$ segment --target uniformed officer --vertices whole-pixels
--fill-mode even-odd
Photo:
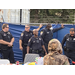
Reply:
[[[75,29],[73,28],[71,28],[70,31],[70,33],[65,35],[62,41],[62,46],[64,50],[64,54],[68,57],[74,61],[75,61]],[[66,41],[66,45],[64,47],[64,45]]]
[[[14,38],[10,32],[9,29],[9,25],[7,24],[3,24],[2,29],[2,31],[0,31],[0,41],[1,47],[3,58],[4,59],[9,59],[10,61],[10,63],[15,63],[14,58],[14,54],[12,48],[14,40]]]
[[[58,28],[52,29],[52,25],[50,24],[48,24],[45,29],[42,30],[40,35],[41,35],[42,38],[44,42],[46,50],[47,50],[47,54],[48,52],[48,43],[53,37],[53,33],[63,28],[64,28],[63,23],[60,28]]]
[[[41,56],[43,56],[42,52],[45,51],[45,54],[47,54],[44,44],[44,43],[41,37],[37,35],[39,34],[38,33],[37,29],[34,29],[33,32],[34,36],[33,36],[29,39],[27,49],[27,53],[29,53],[30,46],[32,49],[32,53],[39,54]],[[42,48],[43,48],[43,49],[42,50]]]
[[[20,37],[19,44],[20,50],[23,50],[23,60],[24,62],[25,54],[27,54],[27,48],[28,40],[32,37],[33,33],[34,32],[30,30],[30,25],[26,25],[25,27],[25,31],[22,32]],[[42,26],[42,25],[41,23],[38,29],[37,27],[38,32],[39,30]]]

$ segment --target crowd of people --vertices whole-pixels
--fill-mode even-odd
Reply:
[[[44,57],[44,65],[68,65],[70,64],[68,59],[72,59],[70,60],[75,61],[75,29],[73,28],[70,29],[70,33],[66,34],[63,39],[61,44],[59,41],[60,40],[54,39],[53,38],[53,33],[59,30],[64,28],[64,26],[62,23],[61,27],[53,29],[51,24],[47,24],[46,27],[47,28],[45,28],[41,31],[40,36],[38,36],[38,32],[43,25],[41,23],[38,28],[33,30],[32,32],[30,29],[30,25],[25,25],[25,29],[21,34],[19,41],[19,47],[21,51],[22,49],[23,55],[23,63],[24,61],[25,55],[29,53],[38,54],[40,55],[38,56]],[[14,39],[14,38],[10,32],[9,29],[9,25],[7,24],[3,24],[2,26],[2,30],[0,32],[0,48],[2,52],[3,59],[9,59],[10,61],[10,63],[15,63],[13,50],[12,50]],[[61,49],[64,49],[64,53],[65,55],[62,54],[62,52],[63,50]],[[66,45],[64,45],[65,43],[66,41]]]

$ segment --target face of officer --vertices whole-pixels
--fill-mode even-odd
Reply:
[[[75,33],[74,28],[71,28],[70,31],[70,35],[73,36],[75,35]]]
[[[6,32],[10,31],[9,30],[9,25],[4,25],[3,27],[3,31]]]
[[[34,36],[38,36],[38,31],[39,30],[35,29],[33,31]]]
[[[50,25],[49,23],[46,28],[49,29],[52,27],[51,23]]]
[[[25,26],[25,31],[29,32],[30,28],[30,26],[28,25]]]

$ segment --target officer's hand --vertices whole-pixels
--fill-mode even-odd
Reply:
[[[20,50],[23,50],[23,48],[24,47],[20,46]]]
[[[7,45],[10,47],[14,44],[11,42]]]
[[[64,26],[65,25],[61,24],[61,27],[64,28]]]
[[[45,52],[45,55],[47,55],[47,52]]]
[[[40,28],[44,25],[40,24],[39,28]]]

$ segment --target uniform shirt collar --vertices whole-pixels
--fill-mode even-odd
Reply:
[[[2,30],[3,33],[7,33],[9,32],[5,32]]]

